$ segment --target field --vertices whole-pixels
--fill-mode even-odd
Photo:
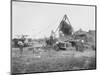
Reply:
[[[62,71],[77,70],[84,69],[82,70],[87,69],[95,69],[96,67],[95,55],[95,51],[91,50],[86,50],[83,52],[81,52],[73,50],[68,50],[64,51],[60,50],[61,51],[56,51],[50,48],[51,49],[40,49],[37,51],[33,52],[33,50],[28,48],[29,47],[25,48],[24,47],[24,51],[22,55],[21,56],[20,52],[18,48],[12,48],[12,73],[34,73],[41,72],[56,71]]]

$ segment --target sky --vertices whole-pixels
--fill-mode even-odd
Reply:
[[[34,38],[42,38],[50,36],[51,31],[54,30],[54,32],[59,25],[62,19],[65,14],[67,15],[74,30],[75,31],[79,30],[80,28],[85,31],[91,30],[95,30],[95,7],[85,6],[66,5],[53,4],[37,3],[20,2],[13,2],[12,5],[12,33],[13,37],[16,37],[16,35],[20,35],[24,34],[25,35],[29,35],[29,37]]]

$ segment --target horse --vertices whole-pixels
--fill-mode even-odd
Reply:
[[[76,51],[83,51],[83,47],[84,49],[83,44],[83,40],[79,41],[81,40],[76,40],[78,41],[68,41],[73,45],[71,46],[76,48]]]

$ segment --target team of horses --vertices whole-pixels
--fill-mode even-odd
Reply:
[[[62,42],[57,41],[57,39],[53,39],[52,35],[49,39],[45,39],[44,43],[45,41],[45,46],[42,42],[42,45],[41,42],[37,41],[37,44],[36,42],[35,44],[33,40],[33,44],[34,43],[32,46],[28,46],[25,41],[25,39],[14,39],[15,45],[16,47],[17,45],[17,49],[18,47],[21,55],[22,55],[25,47],[31,47],[31,51],[32,49],[34,54],[34,50],[37,50],[41,48],[52,47],[56,49],[55,50],[57,49],[57,51],[60,50],[61,46],[60,47],[61,43]],[[77,51],[84,49],[83,48],[83,42],[79,41],[75,41],[71,40],[67,42],[69,42],[72,46],[73,47],[75,47]],[[60,43],[55,43],[58,42]],[[66,43],[66,42],[65,41],[65,43]],[[66,47],[67,47],[67,46],[66,45]],[[55,48],[55,47],[56,47],[57,48]]]

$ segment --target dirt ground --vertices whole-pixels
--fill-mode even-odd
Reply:
[[[56,51],[52,49],[44,50],[45,49],[40,49],[37,51],[29,50],[29,48],[24,48],[24,51],[22,55],[20,55],[20,52],[18,48],[12,48],[12,73],[28,73],[41,72],[56,71],[64,71],[73,70],[88,69],[95,69],[96,67],[95,55],[95,51],[91,50],[86,50],[82,52],[77,51],[73,50],[69,50],[61,51],[63,50],[57,51]]]

